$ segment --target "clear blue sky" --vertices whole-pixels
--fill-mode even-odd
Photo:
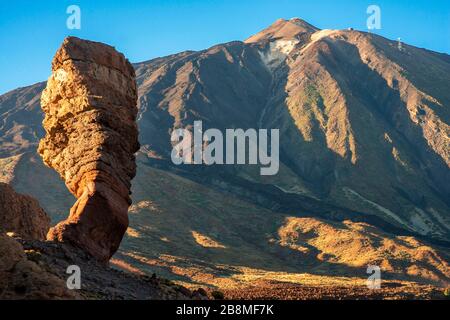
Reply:
[[[374,0],[370,1],[322,0],[305,1],[298,0],[178,0],[116,1],[112,0],[78,1],[40,1],[0,0],[0,94],[15,88],[46,80],[50,73],[50,64],[52,57],[64,38],[69,35],[104,42],[112,45],[124,53],[133,63],[186,50],[200,50],[218,43],[244,39],[269,25],[279,18],[299,17],[320,28],[334,29],[352,27],[359,30],[366,30],[367,8],[369,4],[377,4],[381,9],[382,29],[375,32],[391,39],[401,38],[403,42],[441,52],[450,53],[450,0],[402,0],[394,1]],[[66,8],[73,3],[81,7],[81,30],[70,30],[66,28]]]

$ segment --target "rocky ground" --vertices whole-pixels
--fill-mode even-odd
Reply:
[[[18,237],[8,237],[0,233],[0,298],[45,298],[152,299],[197,297],[166,281],[145,276],[155,273],[182,286],[219,288],[222,292],[209,296],[226,298],[353,299],[374,298],[441,299],[442,289],[427,284],[449,286],[450,188],[449,127],[448,122],[450,59],[447,55],[406,45],[399,51],[395,41],[353,30],[320,30],[299,19],[281,20],[244,42],[235,41],[197,52],[186,52],[133,65],[137,78],[139,142],[137,177],[133,181],[133,203],[128,213],[131,225],[125,229],[126,210],[96,210],[107,207],[96,203],[91,212],[104,214],[87,220],[98,227],[108,226],[111,211],[123,219],[104,234],[77,232],[73,238],[91,249],[106,243],[106,251],[97,256],[107,258],[121,245],[111,264],[124,269],[122,273],[90,260],[73,248],[44,242],[50,223],[37,202],[27,197],[7,199],[0,184],[0,232],[14,232]],[[105,107],[102,103],[77,104],[81,109],[72,108],[69,95],[59,107],[59,95],[40,97],[45,84],[41,83],[0,95],[0,180],[37,199],[51,218],[52,225],[65,219],[74,201],[64,182],[82,203],[74,213],[84,213],[86,196],[97,188],[82,189],[95,179],[80,179],[76,172],[97,172],[84,163],[85,158],[109,160],[125,182],[127,192],[119,192],[122,198],[128,195],[128,183],[134,173],[129,157],[138,145],[126,145],[127,152],[118,154],[117,139],[86,139],[91,134],[112,126],[113,135],[124,136],[114,111],[101,116],[90,106]],[[255,166],[173,166],[170,161],[172,146],[169,133],[176,128],[189,128],[197,119],[205,119],[203,128],[280,128],[280,173],[263,178]],[[111,69],[73,61],[56,65],[54,81],[79,80],[71,70],[96,70],[94,80],[87,74],[81,80],[95,81],[94,96],[109,96],[111,102],[130,96],[122,76]],[[49,136],[48,165],[55,159],[65,159],[56,168],[64,180],[44,164],[36,151],[38,141],[45,136],[42,109],[51,101],[57,114],[45,127],[58,136]],[[367,264],[379,265],[389,285],[378,291],[368,291],[365,286]],[[73,292],[66,289],[66,268],[69,263],[80,265],[82,272],[82,290]],[[66,143],[67,134],[72,140],[63,157],[54,157]],[[57,84],[54,89],[72,87],[70,82]],[[71,116],[74,110],[83,111],[83,119]],[[56,232],[54,239],[65,241],[64,232]],[[89,223],[84,231],[99,230]],[[112,178],[106,189],[117,185]],[[125,136],[136,134],[132,127]]]
[[[442,288],[426,285],[415,285],[397,282],[389,282],[383,283],[381,289],[369,289],[365,286],[305,286],[296,284],[279,282],[266,282],[241,289],[228,289],[222,291],[225,299],[237,299],[288,300],[363,300],[367,299],[374,300],[384,299],[393,300],[426,300],[431,299],[435,300],[448,299]]]
[[[1,270],[1,274],[0,298],[5,299],[100,299],[105,300],[120,299],[206,299],[201,290],[191,291],[170,281],[152,276],[138,276],[111,268],[98,262],[81,250],[64,244],[45,241],[25,240],[19,238],[3,237],[0,242],[0,250],[3,258],[2,266],[13,265],[9,270]],[[65,280],[71,275],[66,272],[69,265],[76,265],[80,267],[81,283],[81,290],[68,290]]]
[[[443,288],[394,280],[386,280],[382,282],[382,288],[378,290],[370,290],[361,282],[348,281],[334,277],[312,276],[298,276],[280,273],[268,275],[262,280],[259,270],[239,270],[240,276],[233,283],[225,281],[222,286],[210,286],[206,290],[193,286],[187,289],[183,286],[156,276],[148,271],[137,273],[118,270],[94,259],[82,250],[67,244],[26,237],[26,233],[39,234],[48,227],[47,223],[22,227],[27,220],[19,218],[14,225],[0,226],[0,299],[157,299],[289,299],[294,300],[325,299],[447,299]],[[77,290],[69,290],[66,282],[71,274],[67,274],[67,268],[73,264],[80,268],[81,289]],[[27,206],[27,199],[11,190],[1,199],[12,203],[21,198]],[[20,216],[10,210],[2,212],[6,221],[11,221],[9,214]],[[28,213],[40,215],[41,211],[38,205]],[[154,265],[154,272],[160,273],[158,268]],[[292,283],[301,279],[302,283]],[[210,270],[204,265],[203,269]]]

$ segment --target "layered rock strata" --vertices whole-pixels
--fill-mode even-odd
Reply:
[[[52,62],[52,72],[41,98],[41,105],[45,115],[43,123],[47,135],[40,141],[39,152],[45,164],[57,171],[64,180],[69,190],[78,199],[71,209],[68,218],[49,230],[47,239],[68,242],[82,248],[100,261],[107,261],[116,251],[128,226],[127,210],[131,203],[130,194],[131,180],[135,175],[136,167],[134,154],[139,148],[136,120],[137,110],[137,94],[134,69],[125,57],[110,46],[100,43],[67,37],[57,52]]]

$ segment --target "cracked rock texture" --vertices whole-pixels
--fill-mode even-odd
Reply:
[[[137,110],[137,94],[134,69],[125,57],[111,46],[68,36],[58,50],[52,62],[52,73],[41,96],[41,105],[45,115],[43,125],[47,135],[40,141],[39,152],[46,165],[56,170],[64,180],[69,190],[78,199],[71,209],[68,218],[49,230],[47,239],[68,242],[83,249],[100,261],[107,261],[116,251],[128,226],[127,210],[131,202],[130,195],[131,179],[135,176],[136,168],[134,154],[139,148],[136,120]]]

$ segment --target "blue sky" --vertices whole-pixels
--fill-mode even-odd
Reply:
[[[450,0],[385,1],[317,0],[309,1],[291,0],[178,0],[116,1],[112,0],[80,1],[8,1],[0,0],[0,95],[15,88],[46,80],[50,73],[51,59],[64,38],[69,35],[104,42],[114,46],[133,62],[137,62],[186,50],[200,50],[219,43],[235,40],[242,40],[266,27],[279,18],[299,17],[320,28],[337,29],[351,27],[360,30],[366,30],[367,7],[374,3],[381,8],[381,29],[375,32],[391,39],[401,37],[402,41],[416,46],[450,54]],[[81,30],[69,30],[66,26],[67,17],[66,8],[73,3],[81,8]]]

